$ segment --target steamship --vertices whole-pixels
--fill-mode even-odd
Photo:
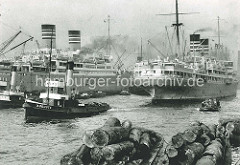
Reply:
[[[138,85],[133,87],[142,89],[151,95],[153,103],[174,103],[178,102],[181,103],[204,100],[208,98],[214,98],[235,97],[237,89],[238,82],[236,78],[236,74],[233,70],[233,62],[226,60],[218,60],[218,58],[223,52],[222,46],[220,43],[214,44],[213,49],[210,48],[210,39],[206,38],[201,38],[197,31],[190,35],[190,51],[187,53],[180,53],[180,44],[179,27],[183,24],[178,22],[178,1],[176,0],[176,23],[172,25],[175,26],[177,31],[176,55],[169,57],[163,54],[162,57],[155,60],[145,60],[139,59],[134,68],[134,80]]]
[[[77,97],[84,93],[92,94],[99,92],[109,94],[117,94],[121,92],[122,86],[117,85],[121,78],[126,75],[117,71],[114,67],[113,62],[110,55],[104,55],[100,52],[92,54],[89,54],[83,57],[79,55],[81,47],[81,35],[79,30],[68,30],[70,50],[68,51],[63,51],[56,49],[56,29],[55,25],[45,24],[41,26],[42,32],[43,48],[22,56],[18,59],[14,61],[6,60],[0,61],[0,80],[6,82],[11,82],[11,68],[14,67],[16,68],[15,88],[16,88],[23,92],[28,93],[39,95],[40,93],[46,90],[43,84],[48,77],[48,66],[50,46],[51,34],[52,36],[52,51],[51,70],[50,72],[52,80],[65,80],[66,76],[66,65],[69,60],[73,60],[74,64],[73,79],[77,81],[72,88],[73,92]],[[104,80],[106,84],[100,85],[96,83],[99,79]],[[8,84],[6,88],[9,88],[10,84]]]

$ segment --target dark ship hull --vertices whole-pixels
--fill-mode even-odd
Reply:
[[[238,83],[237,81],[233,81],[230,83],[225,83],[209,82],[205,82],[203,86],[190,86],[186,84],[176,85],[177,86],[172,86],[168,84],[162,86],[156,85],[149,86],[145,87],[143,87],[152,97],[152,102],[155,103],[180,103],[197,102],[202,101],[209,98],[221,98],[232,97],[236,97],[236,95]]]
[[[0,100],[0,108],[21,108],[24,102],[25,101],[18,102],[10,101],[6,101]]]
[[[54,119],[70,119],[78,117],[86,117],[99,114],[100,113],[104,112],[110,109],[110,107],[108,104],[104,103],[84,104],[80,105],[76,107],[62,107],[52,106],[37,102],[29,100],[25,102],[23,106],[25,110],[25,118],[26,122],[35,122],[46,121]]]
[[[10,96],[2,94],[0,94],[0,108],[21,108],[24,102],[24,98],[23,96],[15,95]],[[7,96],[7,100],[6,98]]]

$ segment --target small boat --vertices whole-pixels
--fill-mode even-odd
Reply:
[[[32,100],[26,99],[24,104],[23,105],[23,106],[25,110],[25,118],[26,122],[35,122],[46,121],[54,119],[67,119],[79,117],[84,117],[98,114],[102,112],[104,112],[110,109],[109,105],[105,103],[98,103],[94,102],[90,103],[82,103],[78,100],[68,95],[62,94],[62,92],[64,88],[64,84],[63,82],[55,81],[50,81],[48,86],[50,87],[52,91],[56,91],[52,93],[41,93],[38,100]]]
[[[92,96],[88,93],[82,93],[76,98],[83,99],[87,99],[91,97]]]
[[[120,95],[130,95],[130,92],[127,90],[122,90],[120,93]]]
[[[221,108],[219,100],[210,98],[211,99],[206,100],[201,103],[201,109],[200,107],[199,111],[220,111],[220,107]]]
[[[92,98],[96,98],[105,97],[106,95],[106,93],[102,91],[94,91],[91,95]]]

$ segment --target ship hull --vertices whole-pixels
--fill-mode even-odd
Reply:
[[[24,95],[11,94],[11,95],[3,93],[1,93],[0,96],[0,108],[21,108],[25,100],[23,96]]]
[[[144,88],[152,97],[152,101],[158,103],[164,102],[173,103],[179,102],[180,103],[195,102],[202,101],[209,98],[221,98],[232,97],[236,97],[237,85],[238,85],[237,81],[229,84],[223,83],[210,83],[206,82],[203,86],[189,86],[185,85],[181,86],[161,86],[153,85],[155,86],[144,87]]]
[[[10,101],[0,100],[0,108],[21,108],[24,102],[25,101],[20,101],[18,102],[14,101]]]
[[[24,106],[25,112],[25,121],[29,123],[30,122],[36,122],[47,121],[55,119],[70,119],[80,117],[86,117],[99,114],[100,113],[104,112],[110,109],[110,106],[106,104],[102,103],[102,105],[89,106],[71,107],[63,107],[49,106],[41,103],[33,102],[25,102],[23,108]]]
[[[103,75],[105,74],[100,75],[82,74],[73,74],[74,84],[75,91],[77,95],[79,95],[83,93],[90,93],[98,91],[102,91],[108,95],[118,94],[122,91],[123,87],[119,82],[122,78],[126,78],[130,77],[130,73],[125,73],[120,76],[116,74],[108,75]],[[33,93],[36,95],[38,95],[46,90],[44,84],[45,82],[48,78],[48,73],[46,72],[18,72],[16,80],[16,86],[22,91],[28,93]],[[66,77],[65,73],[58,73],[52,72],[51,74],[51,78],[52,80],[56,79],[60,80],[64,80]],[[9,81],[11,79],[10,76],[10,71],[0,71],[0,73],[3,73],[0,77]],[[97,82],[100,78],[101,79],[101,83],[97,83]],[[102,79],[103,81],[105,83],[102,83]]]

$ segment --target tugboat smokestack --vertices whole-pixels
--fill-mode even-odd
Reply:
[[[16,80],[17,72],[16,74],[17,68],[16,66],[12,66],[11,76],[10,89],[11,91],[15,91],[16,89]]]
[[[71,93],[71,88],[74,84],[73,75],[74,62],[72,61],[68,62],[67,61],[66,76],[66,91],[69,96]]]

